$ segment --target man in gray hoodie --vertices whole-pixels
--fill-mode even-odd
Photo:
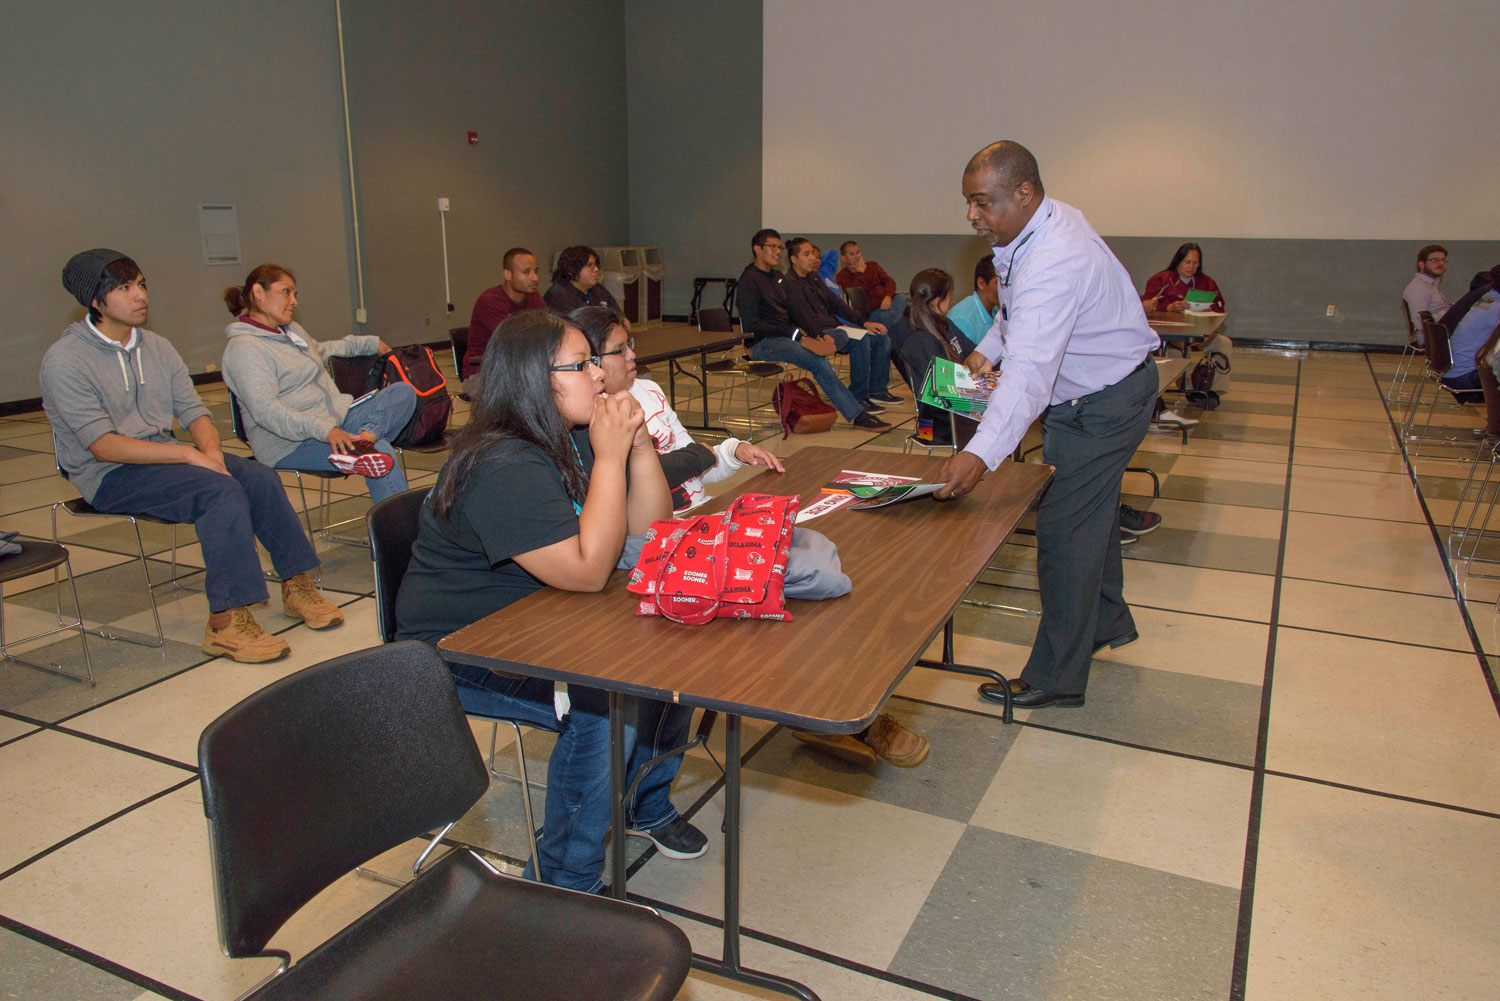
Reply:
[[[53,428],[57,461],[87,502],[105,513],[142,514],[194,525],[205,561],[205,586],[210,612],[202,649],[247,664],[279,659],[290,650],[285,641],[262,630],[247,606],[269,599],[254,540],[260,538],[282,578],[283,613],[319,629],[342,623],[342,613],[322,596],[309,574],[320,563],[274,470],[222,451],[218,435],[178,353],[167,340],[144,328],[148,299],[145,281],[137,264],[119,252],[96,248],[73,256],[62,271],[63,286],[89,311],[85,319],[70,325],[44,356],[40,377],[45,410]],[[171,433],[173,418],[191,435],[193,445],[182,444]]]

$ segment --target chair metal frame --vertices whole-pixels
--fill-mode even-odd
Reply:
[[[368,546],[365,540],[332,534],[331,528],[356,522],[358,518],[350,518],[337,523],[329,524],[329,514],[331,507],[331,482],[336,479],[348,479],[350,474],[334,471],[284,469],[272,466],[275,472],[291,472],[295,476],[302,505],[303,520],[310,537],[317,537],[333,543],[362,547]],[[230,390],[231,425],[234,436],[249,448],[249,442],[239,402],[234,392]],[[303,474],[316,478],[319,482],[318,501],[320,528],[314,529],[312,519],[312,511],[307,504]]]
[[[1413,457],[1420,455],[1422,444],[1430,441],[1450,444],[1467,443],[1483,435],[1481,428],[1469,429],[1468,435],[1431,435],[1432,421],[1441,393],[1446,390],[1453,398],[1453,402],[1442,406],[1446,409],[1459,409],[1462,405],[1457,401],[1456,392],[1442,383],[1442,379],[1452,367],[1450,336],[1446,328],[1432,320],[1428,311],[1422,311],[1426,357],[1426,367],[1408,406],[1404,411],[1399,436],[1404,450],[1410,442],[1413,446],[1409,454]],[[1426,388],[1429,383],[1433,386],[1433,394],[1426,411],[1426,418],[1420,431],[1414,430]]]
[[[43,542],[21,543],[22,553],[0,558],[0,584],[52,569],[54,577],[54,586],[58,593],[58,626],[38,633],[12,640],[6,638],[4,604],[0,599],[0,661],[15,663],[49,674],[61,676],[94,687],[96,683],[87,637],[90,630],[85,626],[68,549],[55,541],[51,543]],[[10,648],[63,632],[69,632],[77,629],[83,652],[86,675],[80,676],[67,671],[60,662],[55,662],[49,667],[10,652]],[[45,558],[41,564],[34,567],[22,567],[24,572],[12,573],[4,561],[26,555],[29,547],[53,547],[57,551]],[[72,623],[63,623],[61,613],[60,583],[58,576],[58,567],[66,567],[76,615]]]
[[[1403,319],[1407,333],[1407,339],[1385,397],[1387,403],[1396,403],[1404,398],[1405,385],[1415,360],[1424,353],[1424,348],[1419,345],[1419,339],[1410,311],[1409,305],[1404,298],[1400,302]]]
[[[462,390],[462,362],[467,350],[468,332],[468,326],[449,328],[450,347],[454,363],[455,376],[460,385],[460,390],[453,395],[467,402],[469,398]]]
[[[713,376],[721,376],[733,380],[737,378],[744,395],[746,420],[752,432],[758,428],[753,418],[754,411],[769,406],[769,402],[752,407],[750,397],[750,384],[752,379],[762,386],[768,379],[777,379],[785,375],[786,369],[781,363],[753,360],[741,348],[737,356],[728,356],[704,363],[699,370],[704,380],[704,391],[708,392],[708,379]],[[734,332],[733,317],[727,309],[711,307],[696,310],[696,324],[700,332]],[[734,386],[733,381],[721,397],[717,420],[723,424],[727,405],[731,403]]]

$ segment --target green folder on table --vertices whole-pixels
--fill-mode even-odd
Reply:
[[[1191,304],[1211,304],[1216,300],[1218,293],[1214,291],[1192,289],[1187,291],[1184,297],[1185,301]]]
[[[929,368],[918,396],[919,401],[939,409],[978,419],[984,415],[998,372],[973,377],[963,365],[941,358],[935,358]]]

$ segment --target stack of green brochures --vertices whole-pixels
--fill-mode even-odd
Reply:
[[[990,373],[974,376],[961,364],[937,357],[928,370],[919,394],[919,401],[939,409],[962,415],[978,418],[984,414],[999,373]]]
[[[1198,312],[1207,311],[1218,297],[1218,293],[1214,291],[1192,289],[1187,291],[1184,297],[1191,311]]]

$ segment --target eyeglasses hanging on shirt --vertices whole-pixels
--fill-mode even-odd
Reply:
[[[1048,213],[1041,224],[1034,228],[1019,240],[1013,248],[1003,277],[997,276],[1000,288],[1007,290],[1010,286],[1016,256],[1019,251],[1030,239],[1041,225],[1050,219],[1053,211],[1050,206]],[[1002,318],[1008,322],[1008,303],[1002,299],[1000,306]]]

